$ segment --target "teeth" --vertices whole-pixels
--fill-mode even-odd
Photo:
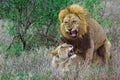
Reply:
[[[70,48],[68,49],[71,51],[73,51],[73,46]]]
[[[70,51],[74,48],[69,48],[69,52]]]
[[[70,57],[71,58],[76,58],[76,54],[75,54]]]

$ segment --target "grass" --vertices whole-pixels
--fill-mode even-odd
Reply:
[[[41,48],[35,50],[31,50],[28,52],[26,52],[24,51],[21,56],[17,57],[14,55],[12,55],[5,59],[4,57],[4,61],[2,65],[4,65],[5,66],[1,68],[0,76],[0,80],[61,80],[59,79],[66,80],[80,80],[78,79],[83,80],[105,80],[109,78],[111,74],[112,71],[105,68],[94,65],[91,67],[87,65],[84,65],[79,68],[71,70],[72,71],[66,72],[65,76],[58,71],[54,70],[51,66],[51,62],[52,58],[50,54],[50,51],[54,49],[54,47],[49,48],[49,49],[45,47],[41,47]]]
[[[0,74],[0,80],[49,80],[47,79],[52,80],[52,75],[51,77],[52,69],[50,68],[51,58],[49,53],[50,49],[49,51],[48,49],[44,47],[42,48],[34,50],[36,51],[23,52],[21,56],[17,57],[14,55],[9,56],[9,58],[5,59],[4,64],[6,66],[2,67],[4,68]]]

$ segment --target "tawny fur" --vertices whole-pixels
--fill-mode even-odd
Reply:
[[[80,54],[76,54],[76,57],[72,58],[69,58],[66,54],[70,53],[69,52],[69,47],[70,49],[72,45],[64,43],[64,44],[59,45],[56,49],[51,52],[52,56],[52,67],[56,69],[60,69],[64,71],[68,71],[72,68],[77,68],[75,67],[79,68],[85,64],[84,59],[83,60]],[[99,65],[103,64],[101,58],[96,54],[93,59],[93,63],[96,64],[101,64]],[[61,50],[61,45],[63,47]]]
[[[82,55],[82,57],[86,60],[87,60],[91,63],[93,59],[94,53],[96,53],[102,60],[105,65],[108,65],[108,60],[110,59],[111,53],[111,44],[109,40],[107,38],[106,34],[101,26],[97,21],[92,18],[89,17],[88,12],[87,10],[80,6],[75,4],[74,4],[70,6],[65,8],[64,9],[60,11],[59,15],[60,25],[61,23],[60,29],[63,36],[64,43],[65,42],[71,44],[76,48],[74,50],[77,55],[77,53],[81,55]],[[75,35],[76,38],[71,37],[69,30],[77,31],[77,33]]]
[[[52,56],[52,67],[58,69],[60,69],[64,71],[68,71],[71,67],[79,67],[80,65],[80,63],[81,65],[83,61],[82,57],[77,55],[76,57],[72,58],[68,57],[68,54],[72,45],[64,43],[65,44],[60,45],[54,50],[51,52]]]

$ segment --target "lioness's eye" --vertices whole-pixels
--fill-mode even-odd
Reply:
[[[61,48],[64,48],[64,46],[61,46]]]

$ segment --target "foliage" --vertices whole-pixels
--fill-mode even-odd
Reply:
[[[20,50],[16,50],[15,53],[18,54],[19,54],[19,51],[22,50],[32,48],[36,47],[34,46],[44,45],[48,46],[49,45],[54,45],[54,43],[58,43],[57,39],[55,38],[59,38],[58,29],[58,17],[57,17],[59,12],[61,8],[68,5],[69,3],[69,1],[67,0],[62,1],[60,0],[56,2],[55,0],[21,0],[11,0],[5,1],[3,0],[1,3],[1,5],[0,18],[4,19],[8,19],[14,23],[14,25],[10,27],[9,32],[10,35],[14,36],[13,39],[12,43],[10,45],[7,50],[9,51],[9,49],[13,48],[17,49],[15,45],[14,44],[18,45]],[[17,44],[16,41],[16,40],[18,40]],[[23,43],[21,44],[19,45],[20,44],[18,43]],[[13,49],[12,49],[13,51],[15,50]]]
[[[63,8],[74,3],[80,4],[89,10],[91,16],[96,19],[99,23],[101,23],[102,25],[107,24],[107,20],[106,23],[105,23],[102,24],[103,20],[102,16],[104,12],[103,11],[102,13],[103,9],[100,5],[100,4],[102,0],[82,0],[84,1],[78,0],[57,0],[59,1],[53,0],[6,0],[8,1],[3,0],[1,1],[0,18],[4,19],[8,19],[8,20],[13,22],[14,24],[13,26],[9,26],[9,34],[13,36],[14,36],[13,39],[12,43],[10,44],[7,50],[11,53],[13,50],[15,54],[20,55],[21,51],[28,49],[29,49],[45,45],[46,46],[57,45],[60,41],[61,36],[59,32],[59,27],[58,14],[62,8]],[[18,45],[20,46],[15,46]]]

